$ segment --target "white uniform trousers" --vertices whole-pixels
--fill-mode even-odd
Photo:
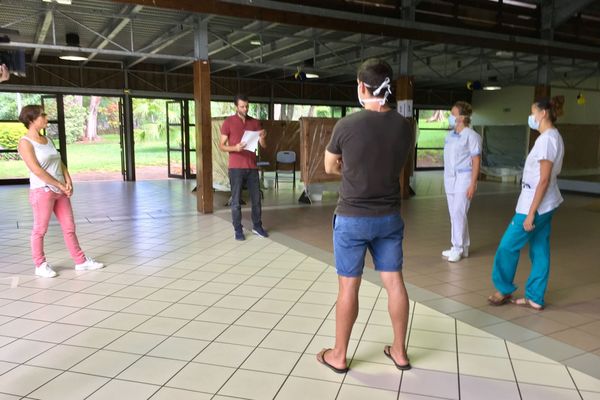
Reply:
[[[460,192],[456,193],[446,193],[451,223],[451,236],[452,250],[461,251],[466,247],[470,246],[470,239],[469,235],[467,215],[470,205],[470,201],[467,197],[466,192]]]

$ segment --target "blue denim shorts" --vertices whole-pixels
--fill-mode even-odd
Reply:
[[[361,277],[364,267],[367,248],[373,259],[376,271],[397,272],[402,270],[403,258],[402,244],[404,227],[404,223],[399,213],[390,215],[370,217],[354,217],[334,215],[333,226],[333,236],[336,270],[338,275],[348,277]]]

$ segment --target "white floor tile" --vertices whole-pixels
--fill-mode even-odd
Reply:
[[[148,353],[148,355],[152,356],[175,359],[185,361],[189,361],[193,359],[204,349],[211,343],[207,341],[205,341],[185,338],[171,337],[164,341]]]
[[[67,370],[92,354],[95,350],[90,348],[86,348],[74,346],[61,345],[57,345],[29,361],[26,364],[37,366],[55,369]]]
[[[169,387],[192,390],[208,393],[216,393],[235,371],[235,369],[226,367],[205,364],[191,363],[187,365],[164,386]]]
[[[151,397],[151,400],[171,400],[175,399],[180,400],[209,400],[213,398],[212,394],[201,393],[199,392],[180,389],[171,388],[167,387],[162,387],[155,395]]]
[[[119,379],[134,381],[151,384],[159,385],[163,385],[181,369],[187,364],[182,361],[146,356],[138,359],[138,360],[118,376]]]
[[[105,385],[91,395],[87,400],[113,400],[117,399],[138,400],[144,400],[149,398],[160,389],[160,386],[151,385],[134,382],[123,381],[114,379],[110,381]]]
[[[0,392],[8,394],[12,394],[22,396],[26,395],[60,374],[63,371],[54,370],[45,368],[21,365],[0,376]]]
[[[249,346],[213,342],[204,349],[194,360],[196,362],[221,366],[232,367],[236,368],[240,366],[249,355],[250,355],[254,348]]]
[[[66,372],[38,389],[30,395],[30,397],[51,400],[76,400],[85,398],[95,391],[107,382],[108,378],[70,372]]]
[[[222,395],[236,397],[241,397],[254,400],[268,400],[273,399],[285,380],[286,376],[268,373],[242,370],[240,369],[235,372],[219,392]]]
[[[140,357],[139,355],[112,351],[104,350],[100,350],[71,368],[72,371],[101,376],[112,378],[118,375],[136,361]]]
[[[331,400],[335,400],[341,385],[338,383],[324,381],[290,376],[285,382],[275,399],[278,400],[303,400],[308,399]],[[362,400],[367,397],[361,397],[356,400]]]
[[[167,337],[165,336],[135,332],[129,332],[119,338],[107,346],[106,349],[109,350],[133,353],[138,354],[145,354],[164,340]]]
[[[0,348],[0,360],[15,363],[23,363],[32,358],[55,346],[51,343],[34,341],[33,340],[19,339],[20,340],[15,340],[8,344]]]
[[[293,368],[301,355],[302,354],[286,351],[258,348],[257,348],[240,367],[244,369],[288,375]]]

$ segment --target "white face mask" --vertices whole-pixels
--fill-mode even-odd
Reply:
[[[388,95],[391,94],[390,84],[390,80],[387,76],[384,81],[377,89],[373,91],[373,95],[376,96],[383,90],[385,89],[384,98],[378,98],[362,99],[360,96],[360,83],[358,84],[357,89],[357,96],[360,104],[363,108],[365,105],[365,103],[378,102],[382,107],[386,103]],[[361,83],[367,87],[372,87],[363,82]]]
[[[531,129],[535,130],[539,130],[540,122],[538,122],[535,118],[533,114],[531,114],[528,118],[528,124]]]

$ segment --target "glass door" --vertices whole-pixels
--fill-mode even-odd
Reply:
[[[184,112],[183,101],[179,100],[175,101],[167,101],[166,104],[167,151],[168,161],[168,176],[172,178],[184,178],[186,174],[185,164],[186,156],[184,134]]]

